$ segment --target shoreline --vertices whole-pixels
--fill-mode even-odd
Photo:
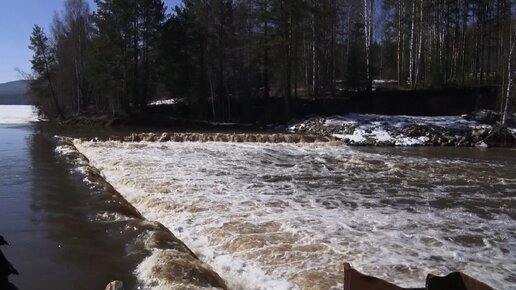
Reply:
[[[169,229],[159,222],[146,219],[134,206],[103,177],[100,170],[91,165],[87,157],[76,148],[73,139],[66,137],[57,137],[58,141],[56,152],[75,164],[78,169],[85,177],[85,182],[97,187],[110,194],[113,201],[118,204],[117,219],[128,219],[134,228],[142,232],[141,246],[146,253],[145,257],[134,270],[138,279],[146,288],[160,286],[194,287],[212,289],[228,289],[225,281],[208,265],[201,261],[193,251],[182,241],[175,236]]]
[[[361,114],[351,113],[343,115],[308,117],[280,124],[252,124],[220,123],[195,120],[177,119],[158,114],[148,116],[142,115],[138,116],[114,117],[106,115],[78,116],[61,121],[57,124],[67,127],[115,128],[119,131],[123,131],[125,135],[98,136],[103,139],[116,140],[154,139],[166,141],[198,141],[253,142],[274,143],[320,142],[337,141],[350,146],[444,146],[467,147],[503,147],[512,148],[516,147],[516,114],[512,115],[505,127],[498,123],[501,114],[493,111],[483,110],[460,116],[417,116],[395,115]],[[146,132],[152,135],[134,136]],[[205,134],[201,137],[196,137],[195,134]],[[187,134],[182,137],[180,133]]]

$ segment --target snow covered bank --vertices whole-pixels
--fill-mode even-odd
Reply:
[[[440,116],[436,117],[400,116],[393,116],[370,114],[351,114],[329,117],[314,117],[289,126],[289,131],[297,133],[303,133],[316,134],[335,137],[350,145],[408,146],[418,145],[423,146],[433,145],[450,146],[474,146],[488,137],[495,126],[496,114],[489,112],[482,112],[469,116]],[[509,146],[515,145],[516,115],[510,123],[511,127],[501,133],[505,136],[495,136],[499,139],[504,137]]]

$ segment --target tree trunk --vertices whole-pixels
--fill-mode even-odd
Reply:
[[[289,15],[287,16],[288,22],[286,32],[286,55],[287,59],[286,72],[286,80],[284,98],[284,107],[286,115],[289,116],[290,114],[290,108],[289,104],[291,95],[292,81],[291,83],[292,76],[291,72],[292,68],[292,23],[293,19],[292,18],[291,11],[286,11]],[[289,9],[291,7],[286,7],[285,9]]]
[[[468,9],[468,0],[464,0],[464,6],[462,28],[462,45],[461,49],[462,59],[462,64],[461,68],[462,72],[462,85],[463,87],[465,83],[466,67],[466,48],[467,34],[466,30],[467,30]]]
[[[318,94],[318,86],[317,77],[318,73],[317,66],[317,60],[316,41],[315,20],[315,12],[314,14],[313,12],[311,21],[312,31],[312,94],[315,98]]]
[[[263,63],[264,67],[263,76],[264,87],[263,96],[266,100],[268,99],[270,95],[269,88],[269,64],[268,43],[268,28],[269,30],[268,23],[268,14],[267,10],[268,5],[268,1],[266,1],[265,4],[265,15],[266,13],[264,24],[264,52]]]
[[[418,46],[417,61],[415,70],[415,74],[414,87],[415,89],[417,87],[418,81],[420,78],[421,61],[422,57],[423,34],[423,8],[424,0],[420,0],[420,17],[419,22],[420,20],[419,27],[419,41]]]
[[[410,86],[413,90],[415,82],[415,80],[414,82],[415,76],[415,30],[416,8],[416,1],[414,0],[412,2],[411,24],[410,46],[409,55],[409,78]]]
[[[368,92],[372,92],[372,53],[371,53],[373,37],[373,26],[374,0],[364,0],[364,23],[365,43],[366,65],[367,91]]]
[[[401,20],[402,16],[402,0],[398,0],[398,31],[397,52],[397,71],[398,87],[402,87],[402,57],[403,49],[402,51],[403,43],[402,24]]]
[[[139,65],[138,61],[139,53],[138,41],[139,43],[138,30],[138,24],[136,19],[133,23],[134,34],[133,37],[133,64],[132,62],[133,68],[133,102],[132,106],[136,107],[140,104],[139,83]]]
[[[511,101],[511,95],[512,81],[513,83],[512,76],[512,57],[516,41],[512,38],[514,38],[511,31],[510,40],[510,48],[507,60],[507,84],[505,96],[505,104],[504,109],[502,113],[502,125],[506,126],[507,122],[507,121],[510,116],[509,106]]]
[[[48,61],[47,61],[49,58],[46,52],[44,52],[44,56],[45,60],[44,64],[45,68],[45,74],[48,82],[50,91],[54,106],[60,118],[63,119],[65,118],[64,114],[59,104],[52,80],[50,75],[50,71]]]
[[[74,64],[75,82],[76,97],[77,105],[77,115],[79,115],[81,111],[81,98],[80,96],[81,92],[79,84],[79,75],[78,68],[77,59],[78,58],[74,57]]]

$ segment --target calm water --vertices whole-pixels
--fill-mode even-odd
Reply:
[[[136,285],[132,272],[141,258],[142,254],[128,255],[127,246],[135,234],[127,231],[124,223],[101,223],[92,221],[96,213],[110,211],[106,196],[99,192],[89,188],[82,182],[82,176],[73,173],[70,166],[54,153],[55,145],[50,134],[40,133],[41,125],[27,123],[23,118],[15,119],[10,113],[8,124],[3,124],[0,111],[0,232],[12,245],[1,249],[21,275],[11,276],[11,280],[19,289],[104,289],[107,283],[116,279],[125,281],[129,289],[134,289]],[[3,106],[0,108],[10,112],[19,108]]]

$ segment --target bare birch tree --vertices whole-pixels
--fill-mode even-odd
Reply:
[[[513,54],[516,41],[516,33],[512,32],[512,23],[511,25],[511,34],[509,43],[510,47],[509,52],[507,58],[507,85],[505,90],[505,94],[504,107],[502,114],[502,125],[506,125],[507,121],[510,116],[510,107],[512,93],[511,89],[512,89],[514,75],[513,77],[512,72],[513,68],[514,70],[513,63]]]
[[[364,30],[365,52],[366,56],[366,68],[367,88],[368,92],[372,90],[372,49],[373,37],[374,15],[374,0],[363,0],[363,4]]]

